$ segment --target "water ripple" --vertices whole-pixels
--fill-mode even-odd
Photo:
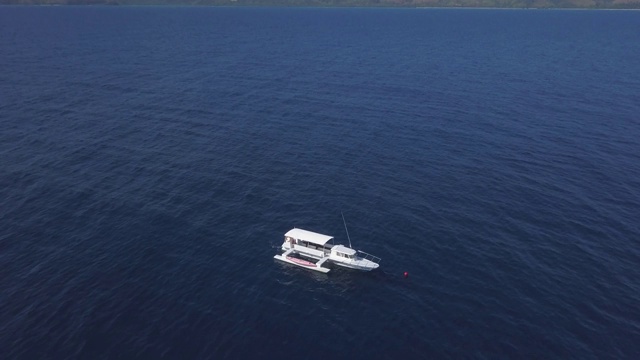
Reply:
[[[0,133],[0,220],[1,346],[7,358],[232,358],[287,357],[458,358],[638,358],[640,285],[637,265],[640,261],[638,112],[637,14],[626,12],[572,12],[333,9],[45,8],[11,7],[0,12],[0,24],[8,24],[12,35],[0,34],[0,47],[13,50],[0,56],[0,117],[4,131]],[[339,211],[345,212],[354,246],[383,257],[381,270],[367,274],[336,268],[328,274],[311,273],[272,259],[284,233],[294,226],[334,235],[338,242],[347,242]]]

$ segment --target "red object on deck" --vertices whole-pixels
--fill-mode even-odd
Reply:
[[[287,256],[287,259],[301,265],[306,266],[315,266],[317,265],[313,263],[305,260],[293,257]]]
[[[404,272],[404,278],[408,278],[409,275],[408,272]]]

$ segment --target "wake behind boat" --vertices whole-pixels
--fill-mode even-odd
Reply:
[[[365,252],[357,250],[338,244],[334,244],[332,236],[322,234],[302,229],[294,228],[289,231],[285,234],[284,241],[281,247],[283,254],[273,256],[275,259],[309,269],[325,273],[329,272],[331,269],[321,266],[328,261],[339,266],[364,271],[370,271],[379,267],[379,263],[381,259]]]

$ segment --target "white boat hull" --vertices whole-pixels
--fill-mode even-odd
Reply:
[[[294,228],[285,234],[285,239],[281,247],[283,253],[279,255],[275,255],[274,258],[281,261],[304,268],[325,273],[331,270],[321,266],[326,262],[334,263],[339,266],[361,271],[370,271],[378,268],[380,259],[373,255],[338,244],[336,245],[326,243],[333,238],[330,236]],[[295,256],[289,256],[293,254],[303,255],[304,259]],[[311,261],[306,259],[315,259]]]
[[[363,265],[349,263],[345,263],[340,261],[334,261],[336,260],[332,261],[333,264],[347,268],[363,271],[370,271],[378,268],[380,266],[376,263],[372,263],[371,265],[367,265],[363,266]]]

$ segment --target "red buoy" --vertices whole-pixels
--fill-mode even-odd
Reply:
[[[404,278],[408,278],[409,275],[408,272],[405,271],[404,274]]]

